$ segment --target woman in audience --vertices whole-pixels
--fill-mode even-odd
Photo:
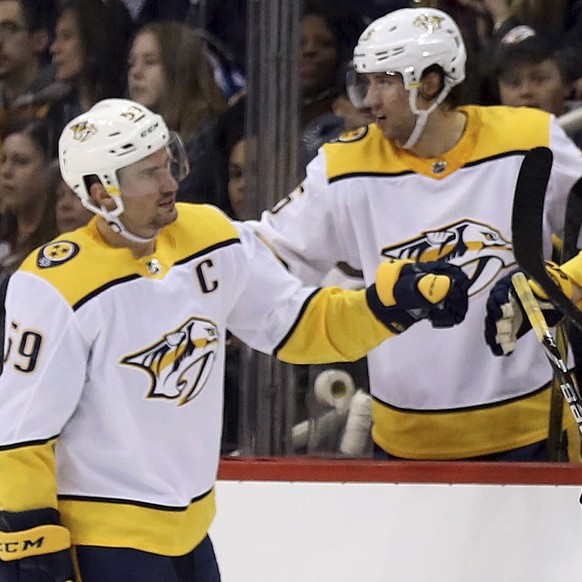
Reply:
[[[212,69],[205,52],[205,44],[198,32],[181,23],[164,21],[147,24],[138,31],[132,43],[128,61],[127,84],[129,97],[162,115],[171,129],[178,132],[184,141],[189,155],[191,172],[180,185],[178,196],[180,200],[204,202],[216,202],[220,187],[219,171],[213,160],[215,149],[214,129],[217,118],[228,107],[214,79]]]
[[[120,0],[64,0],[60,1],[55,33],[55,39],[50,48],[55,69],[55,77],[70,87],[70,90],[52,104],[47,115],[55,127],[55,135],[59,135],[65,124],[77,115],[89,109],[93,104],[102,99],[112,97],[123,97],[125,93],[125,65],[127,57],[128,44],[133,32],[133,22],[125,4]]]
[[[24,259],[34,248],[51,240],[57,233],[55,214],[54,185],[51,179],[50,164],[50,154],[53,150],[53,142],[51,128],[44,120],[22,120],[9,122],[0,151],[0,198],[2,210],[0,214],[0,345],[4,345],[4,300],[8,279]]]
[[[93,213],[83,206],[80,199],[68,186],[62,178],[60,171],[58,160],[54,160],[51,164],[52,183],[55,184],[55,202],[56,222],[58,233],[61,234],[72,231],[88,223],[93,216]]]
[[[43,120],[34,120],[21,122],[15,121],[8,129],[0,151],[0,195],[3,210],[0,216],[0,270],[2,278],[11,274],[34,248],[52,239],[57,233],[56,226],[54,192],[50,169],[50,153],[53,149],[53,135],[50,126]]]
[[[301,92],[301,127],[304,128],[317,117],[332,112],[332,103],[338,92],[337,87],[342,85],[346,65],[351,59],[352,52],[360,33],[365,29],[365,23],[360,14],[354,11],[350,4],[345,1],[330,3],[325,0],[305,0],[300,23],[301,35],[299,61],[299,81]]]

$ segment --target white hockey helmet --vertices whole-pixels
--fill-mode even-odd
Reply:
[[[354,51],[354,68],[359,73],[371,73],[384,72],[401,74],[406,89],[419,82],[423,72],[431,65],[440,65],[445,73],[444,84],[451,88],[465,79],[466,48],[460,30],[452,18],[445,12],[432,8],[406,8],[392,12],[370,24],[360,37]]]
[[[347,74],[346,85],[348,94],[355,107],[362,108],[369,88],[369,82],[365,74],[372,73],[401,74],[405,89],[409,91],[409,103],[411,111],[417,116],[417,123],[403,148],[410,149],[416,144],[426,125],[429,115],[445,100],[451,89],[465,79],[466,49],[460,30],[451,17],[443,11],[432,8],[406,8],[391,12],[371,23],[361,35],[354,50],[353,70]],[[419,109],[417,105],[417,96],[423,72],[432,65],[439,65],[444,71],[443,88],[428,109]]]
[[[88,111],[71,120],[64,129],[59,140],[59,160],[62,177],[89,210],[104,217],[117,232],[128,234],[118,217],[123,213],[124,208],[117,171],[143,159],[165,147],[168,151],[170,168],[174,177],[178,181],[184,178],[188,171],[188,163],[185,149],[178,135],[170,131],[161,116],[154,113],[142,105],[127,99],[106,99],[97,103]],[[91,198],[86,181],[87,176],[97,176],[116,203],[116,208],[110,211],[96,205]],[[129,233],[130,240],[141,240]]]

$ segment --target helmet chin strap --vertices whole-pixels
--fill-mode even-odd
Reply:
[[[405,144],[401,147],[404,149],[411,149],[418,141],[427,123],[430,114],[444,101],[450,90],[450,87],[445,86],[427,110],[420,110],[417,108],[418,86],[412,86],[409,91],[409,105],[412,112],[416,117],[416,122],[412,131]]]
[[[136,243],[148,243],[154,240],[156,236],[145,238],[134,234],[128,231],[119,218],[102,207],[101,208],[101,216],[106,220],[109,227],[112,231],[122,236],[128,241]]]

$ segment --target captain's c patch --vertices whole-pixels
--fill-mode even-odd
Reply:
[[[47,244],[38,251],[37,264],[39,268],[47,268],[56,266],[62,264],[77,255],[79,251],[79,247],[76,243],[64,240]]]

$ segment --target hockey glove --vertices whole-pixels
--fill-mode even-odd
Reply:
[[[490,293],[486,306],[485,331],[485,340],[495,356],[510,355],[515,349],[517,340],[532,328],[518,298],[513,289],[511,278],[516,271],[512,271],[497,282]],[[562,317],[562,313],[548,300],[547,296],[539,286],[533,280],[529,279],[529,283],[549,326],[555,326]],[[546,268],[548,273],[562,290],[570,299],[573,295],[573,286],[568,276],[554,263],[546,260]]]
[[[377,270],[376,283],[367,289],[367,302],[374,314],[393,332],[400,333],[421,319],[429,319],[434,327],[450,327],[461,322],[464,318],[468,307],[468,289],[470,285],[469,279],[460,268],[443,261],[420,263],[403,260],[393,260],[382,263]]]
[[[37,510],[18,512],[0,512],[0,580],[24,582],[73,582],[75,579],[70,552],[70,538],[69,531],[59,523],[58,510],[47,508]]]

